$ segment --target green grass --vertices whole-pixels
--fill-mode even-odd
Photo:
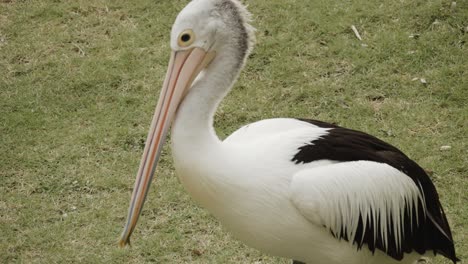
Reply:
[[[169,53],[169,31],[177,13],[188,1],[110,0],[84,1],[30,1],[0,0],[0,263],[62,263],[70,261],[92,263],[188,263],[289,263],[263,254],[236,241],[205,211],[194,204],[179,184],[172,165],[170,149],[164,151],[155,182],[133,239],[133,248],[119,250],[117,243],[127,212],[128,202],[146,134],[164,75]],[[397,146],[429,171],[436,185],[453,231],[459,257],[466,260],[468,256],[468,157],[467,148],[468,120],[468,1],[462,0],[452,9],[449,1],[404,0],[400,1],[335,0],[327,1],[291,0],[247,1],[257,29],[257,46],[233,91],[224,101],[216,115],[215,125],[220,136],[224,137],[246,123],[270,117],[307,117],[330,121],[373,134]],[[360,42],[349,28],[354,24],[364,38]],[[434,263],[449,263],[442,258],[436,258]],[[443,145],[451,145],[451,150],[441,151]],[[423,84],[416,78],[424,78],[428,84]]]

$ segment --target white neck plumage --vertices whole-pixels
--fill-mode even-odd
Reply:
[[[222,203],[212,203],[224,195],[221,193],[227,190],[229,181],[218,170],[223,168],[229,158],[229,152],[224,146],[216,134],[213,125],[214,114],[218,105],[230,89],[237,78],[243,64],[239,62],[233,54],[226,53],[218,55],[197,79],[180,105],[173,123],[171,136],[172,146],[172,154],[178,178],[196,202],[214,213],[221,211],[217,207]]]
[[[233,54],[225,53],[223,54],[218,54],[212,62],[199,76],[196,80],[181,104],[178,110],[172,126],[172,141],[173,151],[189,148],[199,148],[212,147],[220,144],[220,140],[216,134],[213,125],[213,120],[216,109],[221,101],[229,91],[236,79],[243,65],[243,60],[239,63],[239,58]]]

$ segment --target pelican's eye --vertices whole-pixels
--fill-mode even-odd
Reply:
[[[186,29],[188,30],[184,30],[179,36],[178,41],[178,45],[181,47],[187,47],[193,43],[195,39],[195,36],[192,30],[190,29]]]

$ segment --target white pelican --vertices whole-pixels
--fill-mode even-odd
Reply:
[[[435,188],[424,170],[396,148],[368,134],[319,121],[284,118],[263,120],[242,127],[223,141],[218,138],[213,127],[213,117],[217,106],[230,89],[241,71],[254,43],[254,30],[249,24],[249,13],[238,0],[193,0],[180,12],[172,28],[170,43],[172,52],[166,76],[146,143],[130,204],[128,220],[120,241],[121,246],[127,244],[139,216],[169,128],[172,122],[172,149],[175,168],[182,184],[196,202],[208,210],[236,237],[245,243],[266,253],[292,259],[295,263],[352,264],[375,263],[414,263],[423,256],[441,254],[455,263],[457,259],[450,229]]]

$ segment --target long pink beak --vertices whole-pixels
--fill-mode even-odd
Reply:
[[[166,76],[154,114],[136,179],[132,195],[126,224],[118,244],[122,247],[130,243],[130,237],[136,225],[144,204],[149,187],[155,172],[156,166],[170,126],[178,107],[191,86],[196,77],[212,60],[215,56],[214,52],[207,52],[200,48],[194,48],[187,50],[172,52]]]

